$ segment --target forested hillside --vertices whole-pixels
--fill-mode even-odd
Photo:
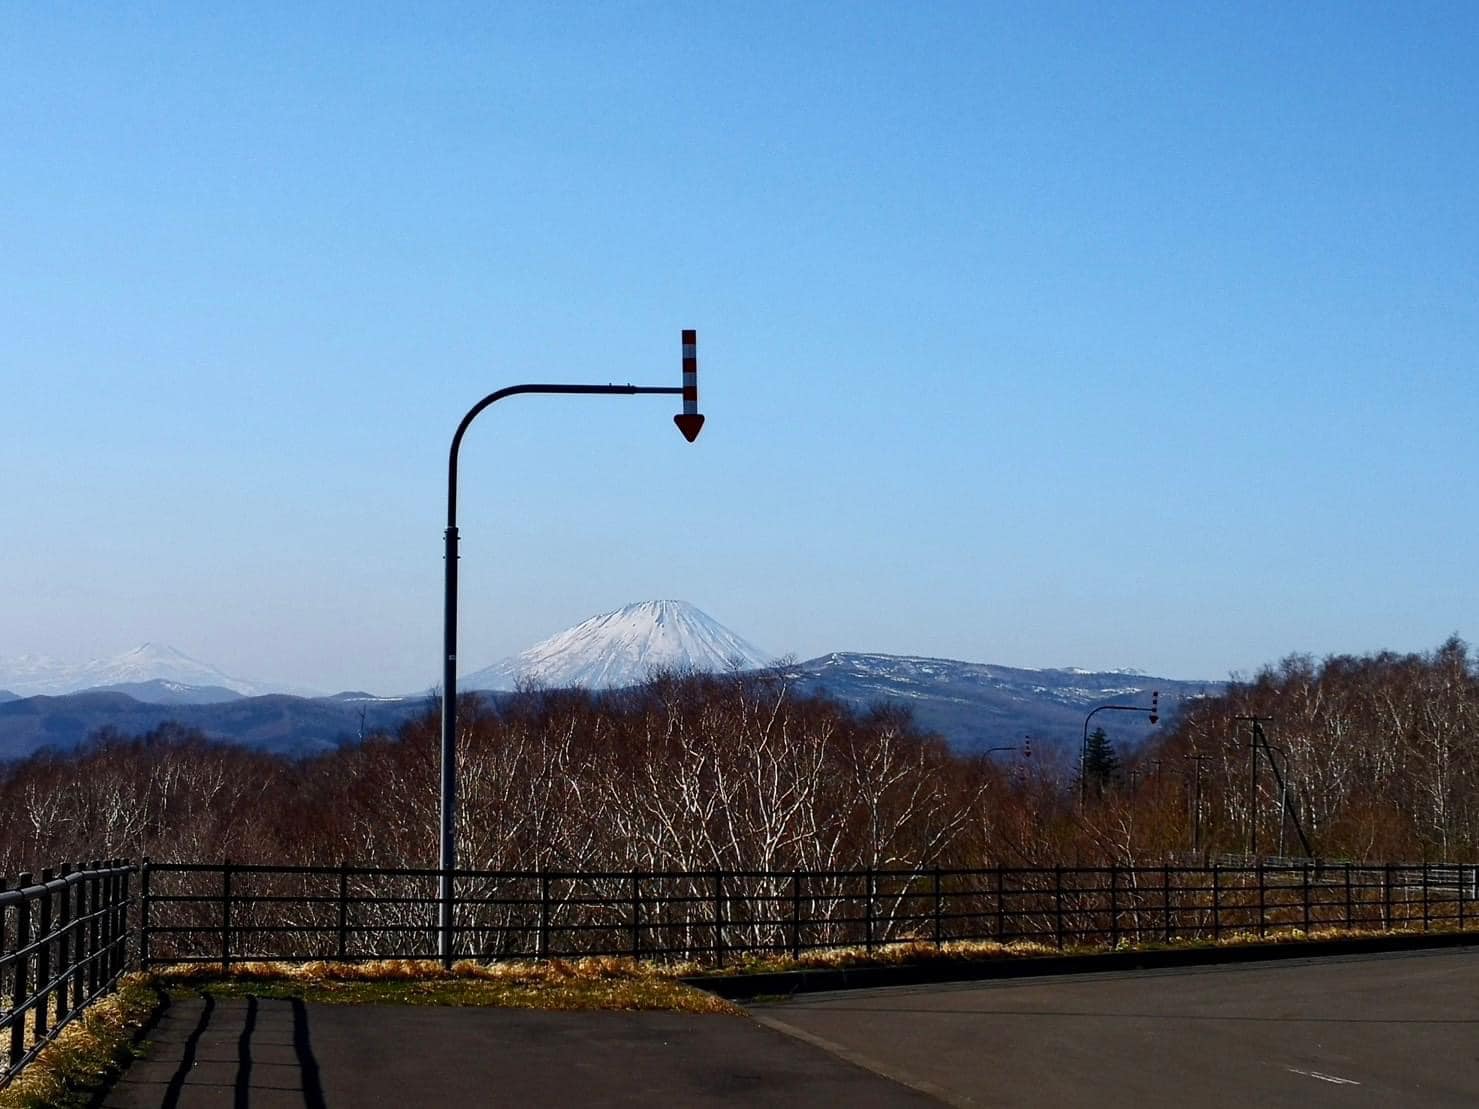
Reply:
[[[862,713],[825,697],[800,694],[782,673],[661,677],[620,693],[533,692],[498,706],[470,695],[462,715],[460,860],[475,868],[812,869],[840,867],[1034,865],[1097,860],[1152,861],[1189,854],[1196,836],[1196,768],[1202,768],[1201,842],[1204,853],[1245,853],[1255,810],[1260,853],[1300,851],[1296,820],[1318,856],[1364,859],[1473,859],[1479,849],[1479,675],[1464,643],[1453,639],[1430,654],[1285,660],[1223,694],[1194,701],[1150,744],[1082,792],[1073,758],[960,756],[895,708]],[[91,857],[148,855],[160,860],[431,865],[436,855],[439,718],[433,707],[392,734],[302,760],[213,742],[171,725],[136,740],[103,733],[73,752],[38,754],[0,770],[0,869],[7,873]],[[1256,780],[1252,777],[1248,716],[1266,717]]]

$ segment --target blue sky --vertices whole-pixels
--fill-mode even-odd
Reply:
[[[32,650],[76,659],[161,640],[243,676],[393,692],[429,687],[438,674],[445,449],[459,417],[486,391],[524,380],[677,384],[679,329],[699,328],[705,434],[689,448],[671,426],[672,398],[516,398],[480,418],[462,455],[463,661],[475,669],[597,611],[656,596],[688,599],[767,649],[807,656],[838,648],[926,654],[1020,665],[1130,666],[1175,677],[1223,677],[1289,653],[1433,648],[1449,633],[1479,634],[1476,353],[1479,349],[1479,7],[1339,4],[1145,5],[7,5],[0,14],[0,474],[0,656]]]

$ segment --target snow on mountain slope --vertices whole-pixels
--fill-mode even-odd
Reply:
[[[924,657],[838,652],[797,663],[792,674],[803,692],[824,692],[862,709],[885,701],[909,706],[920,726],[944,735],[955,750],[965,752],[1019,743],[1029,734],[1038,750],[1074,751],[1088,710],[1107,703],[1149,704],[1150,691],[1159,691],[1162,714],[1169,718],[1183,702],[1222,691],[1222,683],[1178,680],[1151,676],[1134,670],[1028,669]],[[1137,713],[1115,713],[1101,718],[1117,744],[1134,746],[1150,733],[1149,720]]]
[[[258,684],[231,677],[215,667],[192,658],[173,648],[162,644],[148,643],[113,657],[93,660],[78,667],[44,656],[26,655],[0,660],[0,685],[22,696],[59,695],[90,689],[159,681],[179,686],[223,688],[247,696],[264,694],[269,690]]]
[[[549,687],[613,688],[641,683],[655,667],[723,671],[736,664],[745,669],[766,666],[772,658],[688,602],[672,600],[655,600],[636,603],[593,617],[496,664],[461,678],[462,689],[506,690],[515,688],[521,679]]]

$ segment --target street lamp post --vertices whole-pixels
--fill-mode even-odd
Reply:
[[[1086,766],[1088,731],[1090,720],[1098,713],[1104,711],[1126,711],[1147,713],[1152,725],[1159,721],[1158,705],[1159,691],[1152,691],[1152,706],[1133,706],[1112,704],[1099,706],[1091,710],[1085,717],[1081,745],[1080,770],[1080,810],[1085,812],[1087,801],[1087,785]]]
[[[462,439],[475,418],[494,403],[507,397],[524,394],[627,396],[636,395],[682,395],[684,412],[673,418],[686,439],[692,443],[702,427],[703,417],[697,413],[696,334],[687,329],[683,333],[682,385],[673,387],[643,387],[628,385],[522,384],[501,389],[483,398],[465,414],[452,439],[449,453],[445,542],[445,567],[442,702],[440,828],[438,911],[438,952],[444,966],[450,968],[454,955],[453,931],[454,927],[453,874],[456,867],[455,833],[457,801],[456,762],[456,687],[459,536],[456,517],[458,460]]]

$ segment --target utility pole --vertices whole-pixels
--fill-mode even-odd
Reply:
[[[1240,723],[1247,720],[1251,725],[1249,793],[1249,857],[1256,859],[1258,854],[1257,839],[1258,811],[1257,794],[1258,754],[1260,746],[1266,744],[1261,725],[1265,722],[1272,722],[1273,718],[1253,715],[1234,716],[1235,721]]]
[[[1202,767],[1204,762],[1215,757],[1207,754],[1191,754],[1183,757],[1196,763],[1193,832],[1193,853],[1200,855],[1202,848]]]

